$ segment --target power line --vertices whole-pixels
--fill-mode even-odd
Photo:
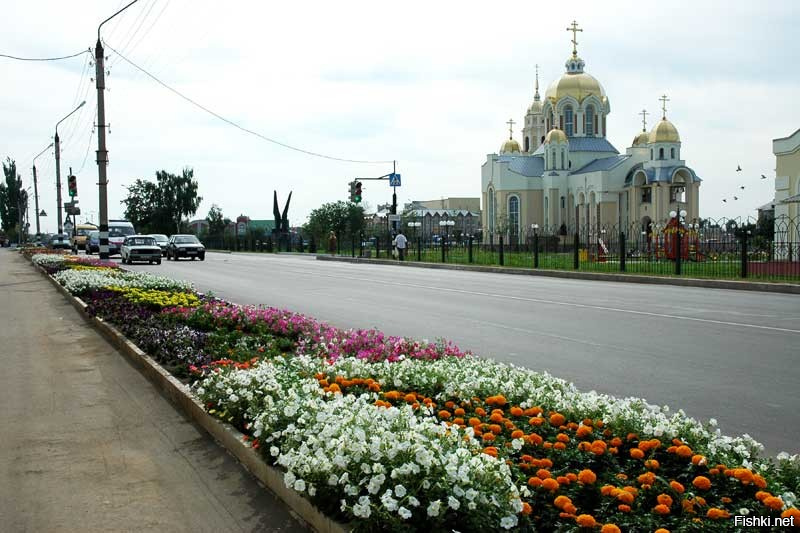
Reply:
[[[77,173],[80,174],[84,167],[86,163],[90,149],[92,145],[92,142],[95,130],[95,127],[92,127],[90,135],[89,140],[83,161]],[[96,104],[94,118],[96,119],[97,110],[97,106]]]
[[[188,97],[165,83],[124,56],[104,41],[105,46],[116,54],[127,63],[146,75],[157,83],[193,105],[198,108],[220,120],[242,131],[260,138],[266,141],[288,149],[309,155],[326,159],[344,162],[366,164],[392,164],[393,160],[358,160],[335,157],[306,150],[281,142],[265,136],[255,131],[249,129],[211,110]]]
[[[86,53],[89,53],[88,50],[83,50],[79,52],[71,55],[58,57],[42,58],[31,58],[21,57],[10,55],[4,54],[0,54],[0,57],[17,60],[24,61],[54,61],[68,59],[73,58]]]

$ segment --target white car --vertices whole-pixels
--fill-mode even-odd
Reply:
[[[124,240],[121,247],[120,255],[123,264],[131,264],[135,261],[146,261],[150,263],[161,264],[162,253],[160,248],[153,237],[148,235],[128,235]]]
[[[151,234],[150,236],[154,238],[156,242],[162,250],[162,256],[166,256],[166,248],[169,240],[167,236],[163,234]]]

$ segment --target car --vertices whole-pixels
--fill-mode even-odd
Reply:
[[[108,236],[109,255],[119,254],[121,249],[122,244],[126,236],[133,235],[136,233],[134,227],[129,221],[123,220],[110,220],[109,223],[109,238]]]
[[[182,257],[191,258],[193,261],[197,256],[202,262],[205,257],[205,248],[195,235],[187,234],[177,234],[171,236],[167,245],[166,254],[167,260],[177,260]]]
[[[166,250],[169,239],[166,235],[162,234],[151,234],[150,236],[154,238],[159,247],[161,248],[163,256],[166,256]]]
[[[48,242],[48,248],[55,249],[60,249],[71,250],[72,247],[70,242],[70,238],[68,234],[63,233],[61,234],[57,234],[52,236]]]
[[[120,250],[121,260],[123,264],[132,264],[136,261],[145,261],[151,263],[161,264],[161,249],[157,244],[154,238],[148,235],[130,235],[125,237]]]
[[[93,253],[99,253],[99,230],[93,230],[88,233],[85,245],[86,254],[90,255]]]
[[[71,239],[73,252],[77,254],[79,250],[84,250],[86,247],[88,232],[99,229],[94,224],[84,223],[77,225],[75,232]]]

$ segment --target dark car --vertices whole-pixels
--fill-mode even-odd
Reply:
[[[166,256],[167,260],[177,260],[183,257],[192,259],[199,258],[202,262],[205,257],[205,248],[195,235],[187,234],[178,234],[170,237],[166,250]]]
[[[88,233],[85,245],[86,254],[99,253],[99,230],[93,230]]]
[[[72,246],[70,242],[70,238],[68,234],[62,234],[64,233],[52,236],[48,243],[48,248],[55,249],[62,249],[71,250]]]

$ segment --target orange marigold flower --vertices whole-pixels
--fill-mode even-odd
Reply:
[[[559,484],[556,480],[551,478],[547,478],[542,481],[542,485],[541,486],[545,489],[551,491],[555,491],[559,488]]]
[[[556,508],[561,509],[563,510],[565,506],[571,503],[571,499],[567,496],[563,495],[559,495],[554,499],[553,504]]]
[[[544,420],[543,418],[539,417],[533,417],[529,419],[529,424],[532,426],[541,426]]]
[[[621,531],[619,527],[614,524],[610,523],[603,525],[601,529],[601,533],[621,533]]]
[[[493,412],[490,417],[490,421],[497,423],[501,423],[503,419],[503,415],[501,413]]]
[[[658,504],[662,504],[667,506],[668,507],[672,506],[673,500],[671,496],[661,493],[657,498],[657,500]]]
[[[475,413],[480,417],[484,417],[486,416],[486,412],[483,408],[479,407],[475,409]]]
[[[562,442],[555,442],[557,443],[553,444],[553,449],[560,451],[562,451],[566,449],[566,444],[565,444]]]
[[[501,426],[497,424],[493,424],[489,426],[489,430],[496,435],[497,435],[501,434],[503,430]]]
[[[597,524],[597,523],[593,516],[588,514],[582,514],[577,516],[576,520],[577,524],[581,527],[594,528]]]
[[[667,529],[663,528],[659,528],[653,533],[672,533]]]
[[[514,430],[511,434],[511,438],[514,439],[522,438],[524,436],[524,432],[520,430]]]
[[[754,483],[759,489],[763,489],[766,488],[767,484],[765,479],[760,475],[756,474],[755,476],[754,474]]]
[[[543,444],[543,448],[546,450],[550,450],[553,446],[554,445],[550,442],[546,442]]]
[[[578,481],[584,484],[590,485],[595,483],[597,478],[596,474],[592,470],[588,469],[583,469],[578,475]]]
[[[454,415],[458,417],[462,417],[465,416],[465,411],[463,408],[459,407],[454,410]]]
[[[543,439],[540,435],[533,433],[528,435],[527,435],[526,439],[530,444],[534,445],[538,445],[542,444],[543,440]]]
[[[441,410],[438,412],[438,416],[442,419],[448,419],[451,417],[451,413],[449,411],[445,410]]]
[[[670,513],[670,511],[669,507],[663,504],[657,504],[652,510],[658,514],[665,515]]]
[[[544,469],[540,469],[536,472],[536,476],[540,478],[541,479],[546,479],[551,477],[551,473],[548,470]]]
[[[678,493],[680,494],[684,493],[685,489],[685,487],[680,483],[674,480],[670,482],[670,487]]]
[[[551,425],[558,427],[562,426],[565,423],[566,419],[562,414],[558,413],[554,413],[550,416],[549,420]]]
[[[516,406],[515,406],[510,409],[510,414],[513,416],[518,417],[523,415],[523,411],[520,407]]]
[[[716,468],[713,468],[709,469],[709,474],[712,475],[717,475],[719,474],[719,470]]]
[[[688,458],[692,457],[693,453],[690,447],[689,447],[685,445],[680,445],[682,446],[678,446],[675,452],[678,456],[684,458]]]
[[[622,512],[627,513],[631,512],[631,508],[629,505],[625,504],[621,504],[617,506],[618,510]]]
[[[590,443],[586,441],[581,441],[578,445],[577,447],[578,451],[591,451],[592,447]]]
[[[627,437],[626,438],[627,441],[632,441],[638,439],[638,435],[635,433],[628,433]]]
[[[569,485],[570,483],[570,479],[565,476],[557,476],[557,478],[556,479],[560,486],[561,485]]]
[[[579,438],[584,438],[591,435],[593,430],[592,429],[592,428],[586,425],[583,425],[578,428],[576,432],[576,436]]]
[[[696,504],[702,506],[706,506],[707,502],[706,501],[703,497],[698,496],[694,500]]]
[[[627,480],[628,478],[627,474],[621,472],[615,475],[616,478],[622,480]]]
[[[708,490],[711,486],[711,481],[707,477],[703,476],[698,476],[694,478],[692,483],[697,489],[704,490]]]
[[[744,484],[747,485],[754,482],[755,480],[754,474],[748,469],[742,468],[738,468],[740,469],[735,469],[734,473],[734,477],[740,481]]]
[[[560,433],[556,436],[556,440],[560,442],[565,443],[569,442],[570,439],[569,436],[564,433]]]
[[[496,458],[498,454],[498,451],[496,447],[492,446],[488,446],[483,449],[483,453],[491,456]]]
[[[722,497],[721,499],[722,503],[728,504],[732,502],[732,499],[728,497]]]
[[[623,442],[622,439],[618,437],[614,437],[610,442],[611,446],[618,447],[620,447],[621,446]]]
[[[800,510],[794,507],[792,507],[785,510],[781,513],[781,518],[794,518],[794,523],[796,528],[800,523]]]
[[[632,448],[630,451],[630,456],[634,459],[643,459],[645,455],[643,451],[641,449],[637,448]]]
[[[704,455],[696,454],[692,456],[691,460],[692,464],[700,466],[704,465],[708,462],[707,461]]]
[[[633,503],[634,499],[634,495],[629,492],[622,490],[617,496],[617,500],[625,504],[629,505]]]
[[[381,386],[378,382],[373,382],[368,385],[368,389],[372,392],[378,392],[381,390]]]
[[[542,409],[538,406],[534,406],[524,410],[523,414],[526,416],[530,417],[534,417],[541,413]]]
[[[762,502],[765,506],[772,510],[778,511],[783,509],[784,503],[782,499],[774,496],[766,497]]]
[[[332,383],[334,384],[331,384],[329,388],[328,388],[330,392],[335,392],[333,393],[340,392],[341,392],[341,389],[337,383]]]
[[[483,441],[485,441],[490,442],[495,440],[495,436],[494,434],[489,432],[490,433],[483,433],[481,437]]]
[[[391,401],[395,401],[399,399],[402,395],[399,391],[393,390],[385,393],[384,392],[384,396],[387,400]],[[338,381],[338,376],[337,379]]]
[[[523,501],[521,514],[526,515],[526,516],[531,514],[532,512],[532,508],[530,504],[526,502],[524,502]]]
[[[532,463],[534,459],[533,457],[527,454],[525,454],[520,457],[520,459],[521,461],[529,463]]]
[[[528,481],[528,485],[535,487],[541,486],[542,482],[541,478],[535,477],[530,477]]]
[[[632,486],[626,486],[622,489],[625,491],[630,493],[635,496],[638,495],[638,489]]]
[[[567,479],[571,482],[576,482],[577,480],[577,475],[571,472],[566,474]]]
[[[473,427],[478,426],[481,424],[481,420],[475,417],[471,417],[468,421],[468,424]]]
[[[758,501],[762,501],[767,498],[771,496],[772,496],[770,492],[760,490],[756,492],[755,496]]]
[[[611,495],[611,492],[616,488],[612,485],[604,485],[601,489],[601,493],[603,496],[607,496]]]
[[[730,513],[726,510],[712,507],[707,512],[706,516],[710,519],[715,519],[713,520],[728,518],[730,517]]]
[[[550,459],[546,458],[539,460],[541,468],[544,468],[550,469],[553,467],[553,463]]]
[[[678,447],[673,445],[673,446],[668,447],[666,451],[669,453],[673,454],[676,453],[677,448]]]
[[[640,485],[653,485],[655,481],[655,475],[651,472],[647,472],[647,473],[640,475],[637,479]]]
[[[453,424],[460,426],[465,427],[465,424],[464,419],[459,417],[460,418],[457,418],[453,419]]]
[[[645,467],[649,469],[650,470],[656,470],[660,467],[660,463],[656,460],[654,459],[650,459],[644,462],[645,466]]]

